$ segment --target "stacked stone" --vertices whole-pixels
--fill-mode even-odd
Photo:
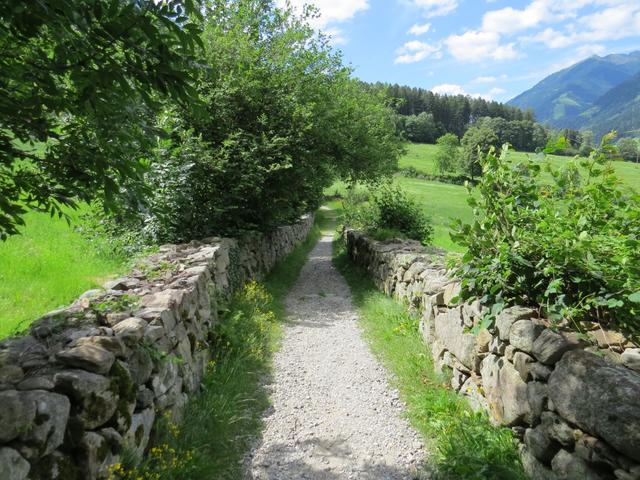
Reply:
[[[128,275],[105,284],[104,289],[87,292],[69,307],[48,314],[33,324],[28,334],[0,341],[0,479],[93,479],[106,477],[109,466],[119,461],[125,449],[142,455],[147,447],[156,419],[166,415],[177,422],[189,395],[197,391],[211,355],[210,336],[224,302],[232,293],[232,288],[265,273],[306,237],[313,223],[313,216],[306,216],[296,225],[281,228],[269,235],[254,235],[238,240],[213,238],[184,245],[167,245],[141,263]]]
[[[442,251],[423,249],[417,242],[379,242],[368,238],[358,232],[346,230],[345,238],[351,259],[368,270],[378,288],[404,302],[421,316],[420,330],[433,355],[435,365],[452,373],[451,387],[468,398],[472,408],[487,412],[496,424],[511,427],[519,444],[524,467],[532,479],[603,479],[640,480],[640,350],[619,332],[603,330],[595,325],[585,324],[585,336],[552,325],[531,308],[516,306],[504,310],[497,316],[494,327],[475,334],[470,331],[481,322],[487,310],[479,301],[459,302],[460,285],[444,267]]]

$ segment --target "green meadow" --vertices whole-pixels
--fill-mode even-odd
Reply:
[[[22,230],[20,235],[10,237],[6,242],[0,242],[0,338],[13,334],[25,329],[31,322],[46,312],[68,304],[84,291],[101,285],[105,280],[121,271],[125,268],[125,258],[106,254],[99,244],[85,238],[73,227],[82,211],[71,213],[71,227],[65,220],[51,217],[45,213],[31,212],[25,216],[26,226]]]

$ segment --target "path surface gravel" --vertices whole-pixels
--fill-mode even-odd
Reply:
[[[398,397],[398,392],[389,386],[388,374],[372,354],[362,336],[348,286],[331,262],[331,237],[326,236],[316,245],[287,299],[287,306],[292,322],[286,326],[281,348],[276,355],[273,382],[269,387],[273,405],[266,415],[263,436],[247,459],[247,478],[258,480],[326,480],[349,479],[379,480],[416,479],[424,454],[424,447],[418,435],[402,416],[404,406]]]

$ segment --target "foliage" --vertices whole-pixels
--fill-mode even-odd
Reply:
[[[425,346],[417,327],[417,319],[408,314],[405,307],[375,289],[366,272],[350,263],[342,242],[336,242],[334,249],[334,262],[349,284],[359,311],[362,327],[375,352],[394,376],[394,380],[406,405],[411,423],[428,441],[430,454],[427,463],[427,469],[436,471],[428,477],[439,479],[509,480],[521,480],[525,478],[515,443],[508,429],[492,426],[486,415],[472,412],[466,401],[451,390],[445,377],[435,372],[430,353]]]
[[[435,122],[432,114],[425,112],[421,112],[420,114],[404,116],[400,117],[401,119],[400,129],[409,141],[420,143],[433,143],[438,136],[439,129]]]
[[[439,172],[442,174],[446,173],[455,172],[459,166],[459,159],[460,155],[459,150],[460,142],[458,138],[455,134],[449,133],[438,138],[436,142],[438,146],[438,150],[435,157],[435,162]]]
[[[145,166],[144,157],[155,134],[149,119],[158,99],[164,97],[180,102],[192,101],[195,92],[191,86],[193,52],[199,40],[199,31],[193,20],[201,12],[194,0],[170,0],[159,2],[148,0],[45,0],[37,2],[4,2],[0,24],[0,46],[3,52],[0,64],[0,240],[17,233],[27,209],[36,209],[60,216],[67,214],[63,206],[75,208],[78,202],[100,197],[108,209],[116,209],[115,198],[123,184],[129,183],[129,190],[140,195],[143,190],[140,180]]]
[[[349,226],[360,229],[369,233],[381,240],[399,236],[417,240],[426,245],[430,244],[433,234],[433,229],[429,219],[421,210],[418,204],[404,193],[398,186],[391,184],[383,184],[372,188],[370,202],[366,203],[349,196],[343,204],[345,209],[344,216],[345,223]]]
[[[636,138],[621,138],[617,144],[619,151],[620,155],[624,160],[633,162],[640,163],[640,139]]]
[[[462,150],[461,155],[461,162],[464,173],[473,178],[482,174],[482,160],[489,150],[497,145],[499,140],[497,134],[490,128],[486,126],[474,126],[468,129],[461,141]]]
[[[213,235],[236,235],[248,230],[268,231],[318,207],[324,190],[337,177],[351,180],[376,178],[393,172],[402,147],[393,123],[393,113],[383,92],[352,79],[340,56],[333,52],[326,39],[307,26],[313,12],[307,11],[299,18],[265,0],[212,0],[206,4],[203,39],[202,61],[208,68],[199,71],[198,92],[204,106],[202,110],[168,107],[157,119],[157,127],[164,132],[153,153],[145,180],[152,190],[146,206],[124,198],[128,207],[126,214],[115,220],[119,225],[133,217],[130,227],[149,242],[182,242]]]
[[[468,199],[474,210],[474,221],[470,224],[459,223],[453,239],[468,249],[458,270],[463,282],[464,296],[480,295],[486,303],[522,303],[542,307],[553,322],[568,322],[575,327],[584,319],[622,329],[637,338],[640,333],[640,307],[638,300],[640,289],[640,195],[623,187],[614,172],[610,159],[616,154],[609,135],[603,140],[603,144],[586,159],[569,162],[563,170],[549,168],[552,178],[551,185],[540,182],[541,167],[529,161],[509,162],[506,147],[498,158],[493,152],[480,160],[483,170],[483,176],[477,187],[478,197]]]

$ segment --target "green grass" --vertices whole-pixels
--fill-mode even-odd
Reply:
[[[420,171],[431,174],[438,174],[435,164],[435,156],[438,146],[430,144],[407,144],[407,153],[400,158],[399,165],[401,168],[412,167]],[[616,161],[613,165],[618,175],[623,182],[639,191],[640,189],[640,164],[630,162]],[[548,163],[556,168],[560,167],[568,161],[571,157],[552,155],[538,155],[534,153],[511,151],[510,156],[514,161],[521,161],[527,158],[536,161]]]
[[[436,472],[439,479],[485,479],[500,480],[525,478],[510,430],[492,426],[485,415],[472,412],[464,400],[452,391],[443,377],[434,372],[431,356],[424,344],[418,331],[416,319],[409,316],[405,307],[376,290],[364,271],[349,262],[341,240],[334,243],[334,262],[349,284],[360,315],[360,323],[373,350],[383,363],[394,375],[394,380],[407,406],[407,415],[412,424],[426,439],[429,453],[428,466]]]
[[[175,449],[177,459],[193,458],[188,461],[178,461],[175,468],[161,467],[162,461],[150,454],[139,467],[128,467],[125,473],[115,477],[120,479],[156,478],[153,473],[166,480],[203,479],[243,479],[243,458],[261,432],[263,413],[270,403],[267,391],[264,387],[265,380],[271,373],[273,353],[278,349],[285,317],[285,299],[312,249],[326,228],[330,228],[331,222],[326,212],[318,212],[315,225],[306,241],[275,266],[262,285],[251,283],[235,295],[234,300],[214,332],[215,343],[212,348],[215,353],[202,384],[202,392],[190,399],[179,427],[161,428],[154,444],[159,447],[166,444]]]
[[[30,212],[25,217],[26,227],[22,229],[22,234],[11,237],[6,242],[0,242],[0,338],[10,335],[24,329],[33,321],[46,312],[68,304],[84,291],[98,286],[111,276],[123,270],[126,262],[124,258],[102,254],[99,245],[84,238],[63,220],[50,217],[44,213]],[[75,222],[78,217],[78,212],[70,214]]]

